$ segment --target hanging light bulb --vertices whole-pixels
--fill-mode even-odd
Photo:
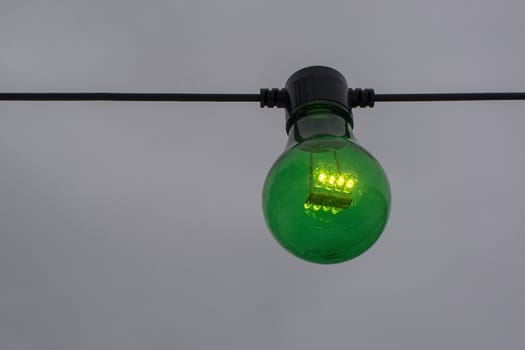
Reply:
[[[287,128],[289,139],[284,152],[273,165],[265,181],[263,192],[263,209],[266,222],[277,241],[291,253],[307,261],[325,264],[337,263],[349,260],[363,253],[375,243],[384,229],[389,215],[390,203],[390,190],[387,178],[382,168],[372,155],[357,143],[352,133],[352,118],[348,106],[346,81],[340,73],[328,67],[308,67],[297,72],[285,83],[292,105],[287,112]]]

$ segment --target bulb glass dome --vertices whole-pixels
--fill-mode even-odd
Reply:
[[[388,219],[390,207],[390,190],[387,178],[381,166],[374,157],[356,142],[348,123],[331,108],[325,104],[314,103],[307,107],[306,115],[293,125],[290,131],[288,143],[284,152],[273,165],[265,181],[263,192],[263,210],[266,222],[275,239],[288,251],[298,257],[314,263],[331,264],[349,260],[363,253],[373,245],[382,233]]]

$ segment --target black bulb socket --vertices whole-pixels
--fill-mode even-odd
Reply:
[[[344,118],[350,125],[353,129],[353,120],[348,95],[349,90],[345,77],[339,72],[333,68],[322,66],[312,66],[301,69],[290,76],[285,85],[289,98],[286,115],[286,130],[288,134],[291,127],[300,119],[308,114],[308,107],[315,103],[321,103],[338,115]]]

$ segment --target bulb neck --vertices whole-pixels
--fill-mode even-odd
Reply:
[[[288,141],[286,147],[288,149],[299,143],[312,139],[319,138],[338,138],[355,141],[355,138],[352,132],[352,127],[345,116],[344,111],[336,105],[324,102],[312,102],[305,105],[295,112],[302,113],[290,127]]]

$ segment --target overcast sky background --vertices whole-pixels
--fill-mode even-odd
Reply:
[[[525,137],[525,102],[379,103],[374,109],[354,111],[356,137],[381,163],[389,176],[393,199],[390,221],[376,245],[362,256],[345,264],[324,266],[303,262],[284,251],[274,240],[265,225],[261,208],[261,189],[267,172],[286,144],[283,110],[259,109],[257,104],[62,102],[0,102],[0,348],[4,350],[188,349],[243,350],[344,348],[349,349],[521,349],[525,344]],[[525,91],[525,1],[511,1],[347,1],[148,0],[32,1],[0,0],[0,91],[256,92],[263,87],[282,87],[290,74],[307,65],[320,64],[334,67],[344,74],[352,87],[371,87],[380,92]]]

